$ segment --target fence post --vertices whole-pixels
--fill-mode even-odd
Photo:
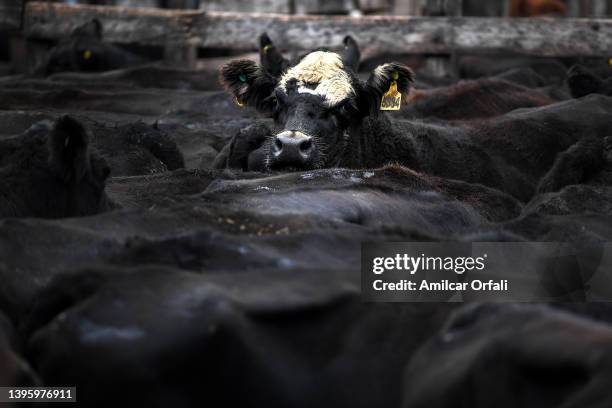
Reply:
[[[426,59],[425,66],[423,71],[427,74],[437,77],[448,77],[455,78],[458,76],[457,67],[457,57],[456,52],[452,51],[449,56],[431,56]],[[437,16],[458,17],[462,16],[462,8],[463,4],[462,0],[425,0],[425,4],[423,10],[423,15],[428,16]]]
[[[580,4],[580,0],[567,0],[566,3],[566,17],[572,18],[576,18],[580,17],[580,10],[581,6]]]
[[[590,13],[590,17],[600,18],[604,18],[607,14],[607,0],[592,0],[591,8]]]
[[[445,16],[454,17],[462,15],[462,0],[425,0],[424,10],[423,15],[430,16]]]
[[[393,11],[395,15],[403,15],[418,16],[422,15],[423,6],[421,0],[395,0],[393,6]]]
[[[194,41],[186,40],[178,42],[170,41],[164,44],[164,64],[182,68],[195,68],[197,61],[197,57],[198,49],[197,45]]]

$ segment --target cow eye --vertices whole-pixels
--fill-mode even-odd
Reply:
[[[276,100],[278,105],[285,105],[287,101],[286,98],[287,98],[284,92],[280,91],[281,90],[276,90],[274,93],[274,97]]]
[[[351,105],[346,103],[340,106],[336,107],[332,113],[335,118],[341,122],[339,123],[346,124],[350,121],[353,114],[353,110]]]
[[[283,110],[283,108],[280,104],[278,98],[272,96],[270,99],[272,110],[272,117],[274,120],[278,120]]]
[[[340,116],[344,117],[348,117],[352,115],[354,112],[354,106],[348,101],[344,103],[337,108],[336,113]]]

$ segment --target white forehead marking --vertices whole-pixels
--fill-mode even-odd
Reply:
[[[286,91],[286,85],[289,80],[296,79],[299,93],[307,93],[322,96],[329,106],[334,106],[355,93],[351,83],[351,78],[344,68],[340,55],[330,52],[316,51],[307,55],[295,66],[291,68],[281,77],[279,85],[282,89]],[[307,87],[306,85],[315,86],[314,89]]]

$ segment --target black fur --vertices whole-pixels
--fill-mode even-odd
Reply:
[[[593,174],[601,169],[605,163],[604,150],[604,138],[593,136],[579,141],[564,152],[559,153],[552,167],[539,183],[538,192],[543,193],[557,191],[566,186],[572,184],[578,184],[587,181]]]
[[[1,141],[0,150],[0,177],[3,187],[0,197],[0,217],[24,217],[29,216],[54,218],[95,214],[112,208],[104,191],[106,179],[111,172],[104,159],[89,151],[89,138],[87,130],[72,117],[64,116],[56,120],[51,128],[43,124],[33,126],[26,134]]]
[[[67,183],[79,183],[86,175],[90,168],[88,147],[89,143],[89,136],[88,132],[81,123],[66,115],[57,119],[52,129],[49,137],[50,153],[50,157],[49,162],[61,175]]]
[[[382,97],[389,89],[393,81],[392,74],[397,72],[398,76],[397,82],[397,90],[405,97],[411,88],[414,81],[414,74],[411,69],[397,62],[382,65],[381,73],[377,68],[369,77],[361,91],[359,98],[359,105],[361,111],[364,116],[369,115],[376,116],[380,111],[380,105]]]
[[[238,101],[254,107],[262,113],[271,114],[275,122],[275,129],[269,132],[270,137],[255,147],[261,157],[259,148],[264,148],[263,168],[320,168],[333,166],[337,164],[349,140],[349,133],[356,129],[364,116],[377,116],[382,96],[390,88],[395,73],[398,90],[404,93],[408,92],[413,80],[413,73],[409,68],[397,63],[387,65],[363,84],[350,69],[346,69],[354,91],[348,98],[330,107],[324,97],[307,93],[298,93],[296,81],[289,80],[285,85],[285,89],[277,88],[277,80],[270,75],[260,66],[250,60],[238,60],[225,65],[221,71],[221,80],[227,89]],[[275,143],[274,137],[284,131],[299,132],[308,137],[314,146],[309,152],[309,156],[299,163],[288,162],[272,152]],[[216,163],[242,163],[239,167],[243,168],[244,158],[235,160],[223,157],[235,149],[224,149],[222,156]],[[242,145],[234,139],[232,146]],[[349,49],[355,45],[348,40]],[[244,133],[236,137],[245,137]]]
[[[578,65],[573,65],[568,72],[567,84],[573,97],[577,98],[591,94],[600,94],[612,96],[612,76],[608,78],[604,79],[584,66]]]
[[[264,70],[272,76],[278,78],[289,65],[289,61],[285,58],[282,55],[265,32],[260,37],[260,44],[259,48],[260,56],[260,63]]]
[[[82,25],[75,28],[71,34],[71,37],[75,38],[84,37],[90,37],[99,40],[103,40],[103,30],[101,22],[97,18],[93,18],[93,19],[86,23]]]
[[[265,151],[261,148],[264,144],[271,136],[269,128],[261,123],[256,123],[241,130],[240,130],[222,150],[216,158],[212,167],[220,169],[229,168],[240,169],[244,171],[265,171],[265,156]]]
[[[321,167],[375,168],[390,163],[399,163],[415,170],[438,176],[479,183],[502,190],[525,202],[533,196],[540,178],[548,172],[558,153],[565,151],[584,137],[601,139],[608,133],[611,123],[609,112],[612,107],[612,100],[602,96],[592,96],[585,99],[575,100],[531,110],[521,110],[496,118],[471,123],[463,126],[426,123],[418,121],[393,121],[386,115],[369,116],[361,120],[355,120],[355,114],[349,114],[345,131],[347,138],[335,139],[332,135],[322,139],[327,150],[324,162],[318,163]],[[280,123],[287,123],[288,118],[282,117]],[[305,119],[312,125],[316,119]]]
[[[349,69],[356,73],[358,72],[361,54],[357,42],[350,36],[346,36],[343,41],[344,47],[342,58],[344,66]]]
[[[255,108],[262,113],[271,113],[274,107],[273,102],[270,97],[277,83],[277,79],[273,77],[252,60],[236,60],[222,67],[220,74],[220,81],[229,93],[240,102],[246,104]],[[242,74],[246,80],[245,82],[241,81],[240,77]]]
[[[103,42],[102,26],[99,20],[94,19],[74,29],[71,34],[61,41],[49,51],[44,61],[33,71],[36,76],[46,76],[57,72],[74,71],[97,72],[121,68],[144,63],[144,59],[109,43]]]
[[[380,100],[391,85],[395,73],[399,93],[406,94],[415,78],[410,69],[397,63],[381,65],[363,85],[348,69],[356,93],[335,106],[326,106],[325,98],[308,93],[297,93],[296,84],[288,81],[285,91],[277,88],[274,96],[265,100],[275,100],[274,119],[276,125],[268,132],[257,129],[256,138],[251,138],[248,131],[239,134],[232,142],[233,146],[243,145],[237,139],[258,140],[247,144],[253,148],[254,156],[240,159],[240,168],[244,169],[244,164],[260,162],[256,169],[265,168],[275,170],[322,168],[326,167],[375,168],[390,163],[398,163],[429,174],[482,184],[502,190],[525,202],[529,201],[535,192],[540,179],[552,166],[557,154],[566,150],[585,137],[600,139],[606,136],[612,121],[609,114],[612,109],[612,100],[604,97],[594,97],[545,106],[531,111],[519,110],[506,115],[461,126],[413,121],[391,121],[388,115],[380,115]],[[308,137],[314,146],[303,159],[293,155],[289,156],[295,163],[282,159],[276,138],[282,132],[297,132]],[[266,96],[270,88],[256,89]],[[232,157],[227,157],[225,163],[233,163]],[[264,140],[261,135],[266,133],[271,136]],[[258,67],[251,62],[250,66],[254,71]],[[266,153],[261,164],[262,150]],[[588,166],[579,171],[589,171]]]

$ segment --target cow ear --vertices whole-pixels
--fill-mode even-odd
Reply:
[[[264,70],[272,76],[277,78],[281,76],[282,72],[289,66],[289,62],[279,51],[265,32],[260,37],[260,45],[259,49],[260,53],[260,62]]]
[[[394,85],[397,91],[403,96],[407,95],[411,88],[414,81],[414,74],[412,70],[403,64],[393,62],[378,66],[372,73],[364,86],[361,104],[361,108],[366,110],[365,114],[377,114],[381,107],[382,98],[392,90],[392,85]]]
[[[86,23],[75,28],[70,36],[75,37],[80,37],[84,36],[89,37],[93,37],[102,40],[103,35],[102,32],[102,24],[97,18],[93,18],[93,19]]]
[[[352,36],[346,36],[343,41],[344,47],[342,58],[344,66],[349,68],[353,70],[357,74],[360,61],[360,56],[361,56],[358,44]]]
[[[50,163],[59,173],[66,183],[78,183],[86,176],[90,169],[90,162],[88,149],[89,139],[88,133],[84,126],[77,120],[69,116],[65,115],[57,119],[53,125],[49,139],[50,147]]]
[[[253,107],[263,113],[270,113],[273,108],[272,94],[277,84],[277,79],[268,74],[264,69],[253,61],[249,60],[237,60],[229,63],[221,68],[220,77],[220,81],[227,91],[233,96],[235,103],[241,106],[248,105]]]

